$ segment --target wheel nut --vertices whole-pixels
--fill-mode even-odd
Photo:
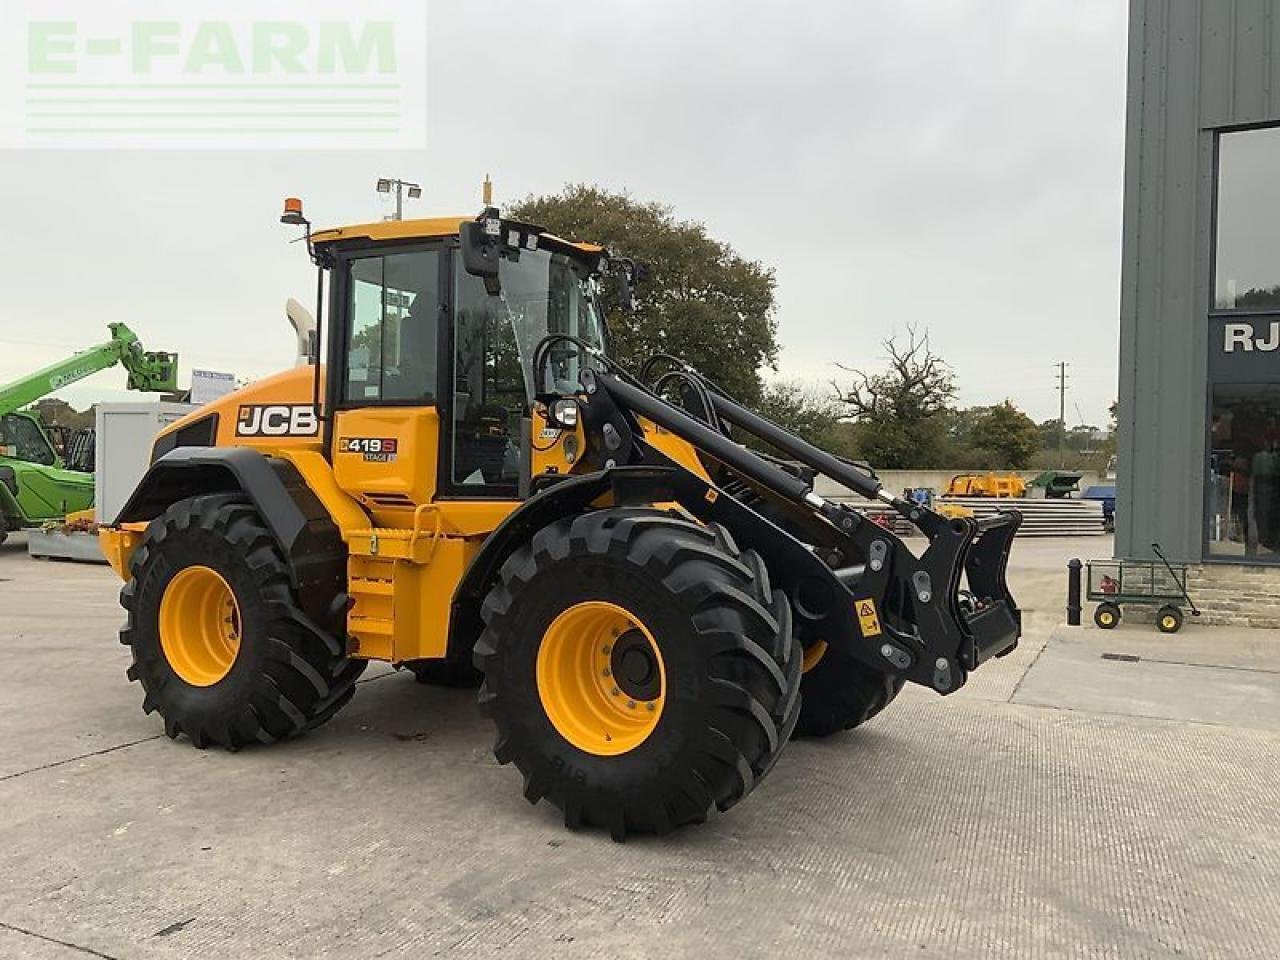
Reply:
[[[628,700],[627,705],[628,709],[634,709],[636,706],[636,702],[633,700]]]
[[[607,644],[602,648],[602,653],[605,655],[609,655],[612,649],[611,645]]]
[[[612,688],[611,693],[612,696],[620,696],[620,689],[616,686]]]
[[[603,669],[602,674],[603,676],[608,677],[611,675],[611,670],[607,667]]]
[[[647,711],[654,712],[656,709],[656,703],[650,702],[646,704]]]

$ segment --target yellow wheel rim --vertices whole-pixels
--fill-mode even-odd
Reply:
[[[216,684],[228,674],[239,651],[241,632],[240,611],[233,592],[223,576],[209,567],[198,565],[184,568],[170,581],[160,602],[159,629],[162,650],[169,665],[182,680],[194,686],[206,687]]]
[[[1108,612],[1105,612],[1099,615],[1102,623],[1109,625],[1114,622],[1114,615]]]
[[[821,661],[827,650],[828,645],[825,641],[819,640],[804,650],[802,665],[802,672],[807,673],[813,669]]]
[[[1163,626],[1168,630],[1170,630],[1175,626],[1176,622],[1174,618],[1166,615],[1162,621]]]
[[[565,609],[546,629],[539,648],[536,667],[537,686],[542,706],[555,729],[574,746],[593,755],[614,756],[629,752],[644,742],[656,727],[662,715],[667,682],[661,651],[647,627],[624,608],[604,601],[584,601]]]

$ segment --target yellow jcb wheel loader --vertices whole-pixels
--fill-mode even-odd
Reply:
[[[1003,579],[1018,513],[987,520],[948,518],[888,494],[870,472],[818,449],[753,413],[675,357],[656,356],[633,376],[609,357],[599,280],[613,273],[629,295],[636,265],[591,245],[568,242],[486,207],[478,217],[376,223],[312,233],[295,200],[282,220],[303,225],[318,269],[318,338],[328,362],[283,372],[198,409],[157,437],[150,468],[120,515],[101,534],[105,551],[123,580],[124,630],[145,712],[159,712],[169,737],[231,748],[289,738],[329,720],[349,699],[368,660],[406,666],[428,682],[480,683],[479,704],[497,727],[496,758],[521,770],[526,798],[555,803],[568,825],[660,834],[735,805],[765,776],[792,735],[823,736],[864,722],[888,705],[908,679],[949,695],[984,661],[1015,647],[1021,617]],[[892,507],[929,537],[920,558],[859,510],[815,494],[818,473]],[[782,454],[763,457],[737,441],[754,434]]]

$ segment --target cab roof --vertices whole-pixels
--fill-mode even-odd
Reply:
[[[321,246],[344,240],[361,239],[380,241],[423,239],[458,236],[461,225],[475,219],[474,217],[439,217],[434,218],[403,220],[391,220],[325,229],[313,233],[311,238],[314,245]],[[591,256],[598,256],[604,252],[604,248],[597,244],[568,241],[548,233],[541,233],[540,237]]]

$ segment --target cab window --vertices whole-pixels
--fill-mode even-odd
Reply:
[[[0,455],[9,456],[17,459],[48,466],[55,465],[56,456],[47,439],[35,422],[25,415],[11,414],[0,417]]]
[[[406,252],[353,260],[349,266],[348,337],[343,398],[346,402],[363,404],[383,402],[435,404],[437,384],[437,336],[440,305],[439,287],[440,253],[434,250]]]

